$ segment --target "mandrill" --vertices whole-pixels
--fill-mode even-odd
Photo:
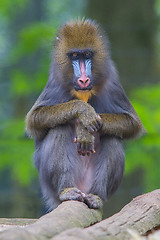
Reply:
[[[34,156],[35,164],[39,172],[39,177],[43,196],[50,211],[63,201],[71,200],[75,200],[83,202],[90,208],[102,208],[103,204],[115,191],[118,187],[121,181],[123,175],[125,158],[122,144],[122,140],[134,138],[140,135],[144,130],[142,123],[126,95],[118,79],[117,72],[110,56],[110,52],[108,46],[108,42],[99,26],[93,21],[86,19],[68,22],[60,28],[56,39],[49,77],[48,81],[43,91],[27,115],[26,119],[27,131],[30,136],[34,138],[35,142],[35,151]]]

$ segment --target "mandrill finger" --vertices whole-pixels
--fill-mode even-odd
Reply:
[[[91,152],[92,151],[92,147],[93,149],[94,147],[92,143],[87,146],[87,151]]]
[[[82,155],[83,156],[87,155],[88,149],[88,144],[87,146],[84,142],[81,146],[82,148],[81,147]]]
[[[84,152],[82,152],[82,156],[85,156],[87,154]]]
[[[98,119],[101,120],[101,118],[99,114],[97,114]]]
[[[98,131],[99,129],[99,127],[98,120],[95,124],[95,131]]]
[[[98,118],[97,122],[96,122],[96,127],[98,128],[98,131],[101,128],[102,125],[102,121],[100,119],[102,119],[100,118],[100,119]],[[100,117],[100,116],[99,116]]]
[[[92,144],[88,144],[90,145],[84,143],[82,145],[81,143],[80,149],[78,151],[79,154],[83,156],[86,156],[87,154],[89,157],[92,152],[92,147],[93,149]]]
[[[88,126],[87,128],[89,132],[89,133],[93,134],[95,130],[93,126]]]
[[[97,124],[98,131],[102,126],[102,122],[98,121]]]
[[[94,155],[96,152],[94,148],[93,146],[91,151]]]
[[[87,156],[90,156],[91,152],[89,151],[87,151]]]
[[[84,144],[78,143],[77,144],[77,151],[79,155],[85,156],[87,153],[85,149],[83,148],[85,148]]]
[[[81,155],[82,155],[82,153],[79,149],[78,151],[78,154]]]
[[[96,152],[94,148],[94,145],[93,144],[89,144],[87,150],[87,155],[90,156],[90,154],[94,154]]]
[[[82,152],[84,152],[86,149],[86,145],[87,144],[83,143],[82,142],[81,147]]]

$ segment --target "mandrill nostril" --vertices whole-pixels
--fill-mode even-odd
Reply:
[[[90,83],[90,79],[88,78],[86,79],[78,79],[78,84],[81,88],[88,87],[88,86]]]

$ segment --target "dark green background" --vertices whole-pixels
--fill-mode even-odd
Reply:
[[[25,133],[25,116],[42,90],[46,83],[48,77],[48,73],[53,45],[53,40],[56,35],[57,28],[66,21],[79,16],[85,16],[97,20],[103,27],[107,33],[111,43],[112,57],[116,64],[120,75],[120,80],[126,92],[143,122],[148,134],[142,138],[125,143],[126,159],[126,164],[125,175],[121,186],[117,192],[105,206],[105,217],[115,212],[137,195],[160,187],[160,82],[159,84],[160,73],[160,0],[125,0],[121,1],[117,0],[67,0],[63,1],[55,0],[1,0],[0,3],[0,217],[28,217],[33,218],[38,217],[45,212],[42,203],[37,171],[33,165],[32,157],[34,150],[34,144],[32,140],[26,138]]]

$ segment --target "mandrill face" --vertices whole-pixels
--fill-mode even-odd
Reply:
[[[66,23],[60,30],[58,35],[57,40],[55,51],[55,58],[60,68],[61,72],[63,72],[65,78],[71,90],[70,92],[72,96],[77,98],[86,102],[91,98],[91,96],[96,94],[101,86],[102,88],[103,78],[106,73],[104,74],[105,65],[107,57],[106,50],[106,45],[100,29],[98,25],[93,22],[89,20],[80,20],[82,21],[72,22]]]
[[[92,67],[92,63],[93,51],[92,51],[89,49],[77,50],[79,49],[74,49],[68,53],[68,57],[69,57],[73,67],[73,83],[74,89],[72,89],[72,95],[76,96],[77,98],[85,101],[86,103],[90,97],[94,94],[93,86]]]

